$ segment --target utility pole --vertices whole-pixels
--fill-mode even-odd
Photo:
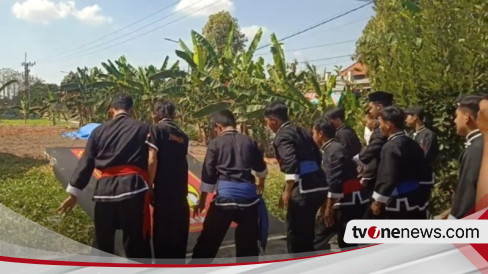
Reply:
[[[27,62],[27,53],[25,53],[25,61],[21,64],[24,68],[24,83],[25,93],[28,105],[29,107],[30,105],[30,95],[29,76],[29,71],[30,73],[29,67],[31,67],[35,65],[37,63],[33,62]]]
[[[173,40],[175,39],[168,38],[164,38],[164,40],[178,44],[179,44],[179,41]],[[190,66],[188,63],[187,68],[187,72],[190,73]]]

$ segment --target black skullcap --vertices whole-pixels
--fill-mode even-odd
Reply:
[[[378,92],[370,93],[368,96],[368,100],[371,102],[381,102],[391,105],[393,101],[393,94],[387,92],[381,91],[376,91]]]
[[[423,116],[424,112],[423,108],[419,106],[413,106],[405,109],[405,111],[404,111],[406,115],[412,115]]]

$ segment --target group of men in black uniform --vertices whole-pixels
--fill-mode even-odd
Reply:
[[[343,238],[348,221],[361,218],[426,219],[428,202],[433,183],[434,163],[439,151],[435,134],[423,124],[424,114],[422,108],[414,107],[404,110],[393,105],[393,95],[382,91],[369,94],[366,115],[375,121],[368,145],[363,148],[354,130],[344,123],[344,109],[334,108],[312,124],[311,130],[294,125],[289,119],[287,106],[283,102],[273,101],[264,109],[265,124],[275,134],[273,148],[285,181],[279,207],[286,208],[287,242],[288,251],[293,254],[328,249],[331,237],[337,234],[339,247],[344,248],[355,246],[344,242]],[[189,143],[187,135],[174,123],[175,107],[170,101],[159,101],[154,108],[154,125],[149,126],[132,118],[133,102],[131,96],[121,95],[113,99],[111,110],[113,119],[99,127],[91,134],[84,153],[67,188],[70,195],[58,209],[66,213],[76,205],[76,198],[87,185],[95,167],[103,173],[94,192],[96,246],[103,251],[114,253],[114,230],[122,228],[124,249],[128,258],[151,258],[150,241],[152,235],[155,258],[185,258],[188,238],[190,208],[187,201],[188,187],[188,166],[186,158]],[[205,209],[208,193],[216,193],[207,212],[202,231],[193,250],[193,259],[214,259],[231,222],[238,223],[235,234],[236,256],[241,261],[255,261],[260,252],[266,248],[268,228],[268,215],[262,196],[264,190],[267,167],[262,152],[255,141],[237,131],[236,117],[228,110],[220,110],[212,116],[213,127],[218,136],[209,143],[202,168],[200,201],[193,209],[193,214],[198,215]],[[462,219],[474,205],[477,176],[481,161],[482,139],[476,128],[476,116],[481,96],[471,95],[459,99],[455,122],[458,134],[467,138],[466,148],[461,157],[460,180],[455,192],[451,216]],[[152,231],[149,210],[151,204],[154,208]],[[407,135],[405,125],[414,130]]]

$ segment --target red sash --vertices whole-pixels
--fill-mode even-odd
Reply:
[[[353,192],[360,191],[362,187],[359,179],[351,179],[346,181],[345,180],[343,187],[343,192],[344,196],[346,196],[353,193]]]
[[[146,184],[150,183],[149,182],[149,175],[148,171],[136,166],[126,165],[121,165],[123,166],[118,166],[107,168],[101,171],[101,178],[109,177],[129,175],[138,175],[142,176]],[[151,232],[150,204],[149,195],[148,192],[145,197],[144,207],[143,212],[144,215],[143,220],[143,234],[144,240]]]

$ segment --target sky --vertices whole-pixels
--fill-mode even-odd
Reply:
[[[0,49],[0,68],[10,68],[21,71],[25,53],[27,53],[27,61],[36,63],[31,69],[31,73],[51,83],[59,83],[67,72],[74,70],[78,67],[93,67],[109,60],[115,60],[124,54],[131,65],[140,66],[154,65],[160,66],[167,55],[172,63],[179,59],[173,52],[180,46],[164,38],[175,40],[181,39],[189,44],[191,30],[201,32],[210,14],[226,10],[236,17],[243,33],[251,39],[258,29],[262,28],[264,32],[261,45],[267,44],[272,33],[282,38],[334,17],[364,4],[362,0],[136,0],[1,0],[0,5],[0,31],[2,38]],[[348,56],[354,53],[355,44],[367,22],[374,14],[372,4],[295,37],[283,41],[287,61],[309,62],[316,65],[319,70],[333,71],[335,65],[346,67],[353,63]],[[272,62],[268,47],[258,51],[256,55],[263,56],[267,62]]]

